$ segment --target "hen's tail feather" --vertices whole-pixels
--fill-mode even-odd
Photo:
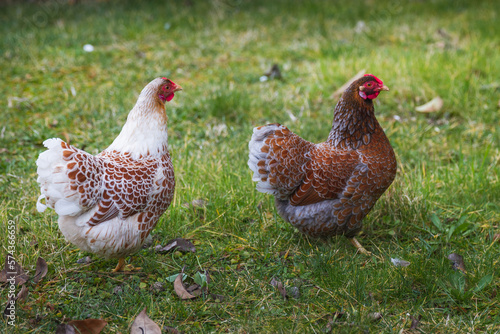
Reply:
[[[264,193],[270,193],[281,199],[287,199],[300,184],[305,176],[305,170],[304,166],[309,160],[309,156],[307,153],[315,144],[306,141],[290,131],[289,129],[282,125],[276,123],[255,128],[249,145],[250,151],[248,165],[254,173],[252,177],[253,181],[258,181],[257,190]]]
[[[52,138],[47,140],[43,143],[47,150],[41,153],[38,158],[36,163],[38,176],[37,181],[40,185],[41,194],[37,201],[37,211],[42,212],[48,207],[53,208],[59,216],[75,216],[83,212],[87,209],[81,204],[80,195],[76,188],[72,186],[70,178],[68,176],[68,164],[73,162],[65,159],[65,155],[68,148],[74,151],[78,151],[86,154],[85,152],[77,150],[58,138]],[[41,203],[45,198],[45,204]]]

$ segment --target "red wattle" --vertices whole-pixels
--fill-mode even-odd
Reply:
[[[172,100],[174,96],[174,93],[172,93],[166,97],[166,101],[168,102]]]

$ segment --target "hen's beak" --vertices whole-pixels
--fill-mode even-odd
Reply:
[[[382,87],[378,88],[377,87],[377,91],[389,91],[389,88],[387,86],[383,85]]]
[[[176,92],[182,90],[182,87],[174,83],[173,82],[174,86],[172,92]]]

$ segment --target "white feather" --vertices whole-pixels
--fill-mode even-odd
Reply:
[[[254,128],[252,137],[249,143],[249,156],[248,165],[250,169],[254,172],[252,179],[254,181],[258,181],[256,188],[259,192],[274,194],[278,192],[267,180],[263,182],[263,178],[267,178],[268,172],[267,168],[265,168],[267,174],[262,174],[258,171],[263,169],[256,164],[262,160],[266,161],[265,165],[268,166],[267,157],[268,159],[268,153],[262,152],[262,148],[265,144],[265,141],[269,135],[273,133],[281,127],[281,125],[273,124],[268,125],[258,128]]]

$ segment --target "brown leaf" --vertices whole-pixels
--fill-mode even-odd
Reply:
[[[184,286],[182,282],[183,273],[181,270],[181,272],[177,277],[174,282],[174,289],[176,293],[182,300],[191,299],[195,298],[196,296],[193,295],[188,292]]]
[[[411,315],[410,316],[411,320],[412,320],[410,329],[417,329],[417,328],[419,325],[421,319],[421,315],[417,315],[419,316],[416,318]]]
[[[22,285],[21,289],[18,293],[15,299],[17,301],[21,301],[25,300],[28,295],[28,288],[24,285]]]
[[[282,79],[282,75],[278,64],[273,64],[269,71],[264,74],[268,79],[277,79],[281,80]]]
[[[365,69],[364,69],[360,71],[354,76],[350,79],[343,85],[334,92],[331,96],[331,98],[335,99],[341,96],[346,89],[355,81],[364,76],[365,72]]]
[[[416,111],[423,113],[428,113],[435,112],[441,110],[441,109],[443,105],[443,100],[438,96],[425,104],[415,108]]]
[[[168,241],[166,246],[157,248],[157,252],[167,252],[171,251],[178,250],[182,252],[196,252],[196,247],[189,241],[185,239],[181,238],[178,238]]]
[[[38,258],[36,265],[36,271],[33,280],[34,283],[38,283],[43,277],[45,277],[48,271],[48,266],[46,262],[43,258],[39,257]]]
[[[461,255],[454,253],[453,253],[448,256],[448,258],[451,262],[452,260],[452,266],[454,270],[459,270],[463,273],[466,274],[465,264],[464,263],[463,258]]]
[[[194,284],[190,286],[185,290],[189,293],[196,297],[197,297],[202,294],[202,290],[199,284]]]
[[[286,301],[287,298],[287,293],[285,288],[282,283],[282,282],[277,280],[273,277],[271,281],[270,282],[271,285],[277,288],[281,295]]]
[[[24,272],[24,271],[11,254],[8,253],[5,259],[5,264],[4,268],[0,273],[0,282],[5,283],[5,282],[14,280],[16,285],[21,285],[27,282],[29,278]]]
[[[99,334],[107,324],[108,323],[104,320],[100,319],[87,319],[83,320],[73,320],[67,323],[69,325],[75,328],[77,333],[84,334]]]
[[[161,330],[159,326],[152,320],[147,316],[145,307],[139,314],[134,321],[131,326],[130,334],[161,334]]]
[[[287,298],[287,293],[285,288],[282,283],[283,282],[278,282],[277,284],[277,288],[280,293],[282,296],[285,301]]]

